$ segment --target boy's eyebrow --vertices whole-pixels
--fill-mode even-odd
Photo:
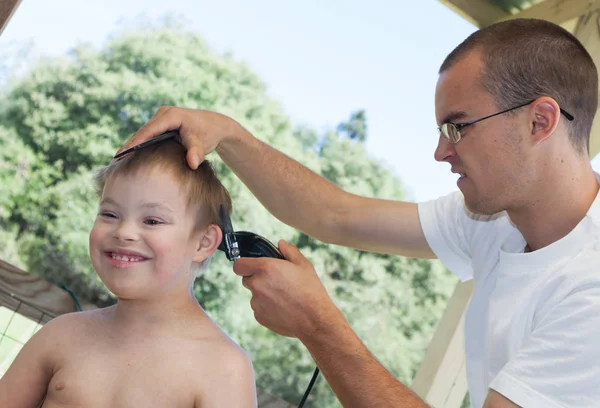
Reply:
[[[161,210],[173,213],[174,211],[169,207],[168,206],[158,202],[149,202],[141,205],[141,207],[146,208]],[[100,205],[107,204],[118,206],[118,205],[115,200],[111,199],[110,197],[106,197],[101,200]]]
[[[107,197],[103,197],[100,203],[100,205],[107,204],[111,204],[116,206],[118,204],[112,199]]]
[[[144,203],[141,207],[153,209],[162,210],[169,212],[174,212],[171,208],[161,203],[155,202],[153,202],[149,203]]]

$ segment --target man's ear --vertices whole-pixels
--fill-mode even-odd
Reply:
[[[193,258],[194,262],[200,263],[212,255],[217,249],[222,239],[222,233],[221,228],[214,224],[211,224],[204,230],[196,235],[198,240],[195,253]]]
[[[549,97],[540,97],[532,103],[531,114],[531,140],[533,144],[538,144],[549,138],[555,131],[559,123],[561,117],[560,108],[557,102],[553,99]]]

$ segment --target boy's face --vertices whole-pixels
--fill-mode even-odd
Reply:
[[[194,262],[200,262],[210,255],[211,250],[206,248],[206,231],[195,231],[196,215],[187,208],[187,197],[176,179],[167,172],[155,169],[149,170],[143,169],[130,176],[115,175],[107,180],[100,202],[98,214],[90,234],[90,256],[94,268],[109,290],[122,299],[144,298],[172,291],[180,295],[179,289],[189,291],[195,268]]]

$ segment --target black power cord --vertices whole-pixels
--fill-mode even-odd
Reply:
[[[319,369],[320,368],[316,367],[310,382],[300,403],[297,408],[303,408],[306,401],[317,379],[319,373]]]

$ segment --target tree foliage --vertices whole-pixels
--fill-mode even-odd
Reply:
[[[95,216],[97,202],[91,181],[94,170],[109,162],[116,149],[163,104],[215,110],[234,117],[255,135],[348,191],[366,196],[402,200],[403,189],[390,170],[368,155],[363,143],[367,136],[366,113],[358,110],[331,132],[320,134],[309,128],[294,128],[277,103],[267,95],[265,84],[240,60],[214,52],[198,35],[168,26],[120,33],[101,49],[81,45],[64,57],[41,60],[0,95],[0,256],[55,283],[66,284],[82,298],[103,307],[115,301],[93,272],[88,256],[88,235]],[[234,204],[233,223],[235,228],[254,231],[274,241],[283,238],[297,245],[314,265],[333,298],[376,357],[397,377],[410,383],[455,281],[438,262],[375,254],[324,244],[280,223],[268,213],[216,155],[210,155],[220,177],[230,191]],[[222,254],[216,254],[208,272],[196,282],[195,292],[200,302],[226,332],[246,349],[253,358],[259,387],[297,404],[309,380],[315,363],[297,340],[279,337],[255,323],[249,304],[249,295]],[[320,380],[311,398],[315,407],[339,406],[325,382]]]

